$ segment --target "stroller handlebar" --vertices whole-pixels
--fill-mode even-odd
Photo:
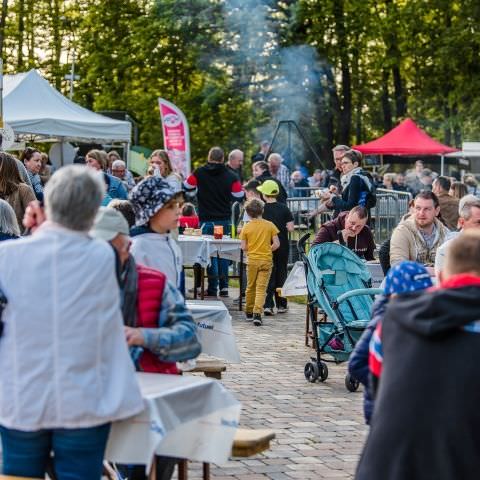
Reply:
[[[297,244],[297,248],[300,254],[306,254],[306,244],[310,237],[310,233],[306,233],[299,239]]]
[[[363,289],[358,289],[352,290],[341,295],[336,299],[336,303],[339,304],[348,299],[355,296],[372,295],[382,294],[383,290],[379,288],[365,288]]]

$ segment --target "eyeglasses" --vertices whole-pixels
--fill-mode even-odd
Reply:
[[[350,160],[345,160],[347,161],[343,161],[342,160],[341,165],[347,165],[352,164],[354,163]]]

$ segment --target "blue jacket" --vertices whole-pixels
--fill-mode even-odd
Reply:
[[[390,298],[382,295],[375,302],[372,308],[372,318],[356,345],[350,357],[348,367],[349,373],[359,381],[364,387],[364,414],[367,425],[370,421],[373,411],[374,405],[374,400],[371,394],[371,390],[369,382],[369,344],[374,331],[378,323],[382,321],[389,299]]]
[[[122,181],[114,176],[104,173],[104,179],[107,186],[107,194],[113,199],[117,198],[120,199],[124,199],[124,200],[128,199],[128,193]]]

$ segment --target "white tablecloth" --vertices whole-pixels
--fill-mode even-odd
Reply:
[[[204,377],[138,373],[137,374],[146,407],[143,413],[113,424],[108,441],[105,458],[111,462],[149,465],[154,454],[221,464],[227,462],[230,455],[234,437],[239,421],[241,405],[229,391],[219,382]]]
[[[298,261],[294,265],[282,287],[282,296],[289,297],[287,296],[307,295],[308,293],[307,284],[305,274],[305,270],[302,262]],[[384,278],[383,271],[379,263],[366,263],[365,265],[370,272],[372,279],[372,288],[379,288]]]
[[[241,256],[241,241],[238,239],[233,239],[224,237],[220,240],[214,239],[213,236],[204,236],[200,237],[180,235],[177,240],[179,246],[182,252],[184,266],[191,266],[196,263],[200,264],[203,267],[207,267],[210,263],[210,257],[219,255],[219,257],[237,262],[240,262]]]
[[[223,302],[217,301],[187,300],[186,305],[192,313],[194,319],[198,327],[197,334],[202,347],[202,352],[216,357],[224,359],[232,363],[240,363],[240,356],[232,327],[232,319],[227,308]]]

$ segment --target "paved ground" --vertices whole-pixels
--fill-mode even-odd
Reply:
[[[228,365],[222,381],[242,403],[241,426],[253,428],[269,428],[277,432],[270,451],[248,459],[232,460],[222,467],[212,466],[212,480],[252,480],[269,479],[273,480],[310,479],[351,479],[366,435],[362,412],[362,392],[348,393],[344,385],[345,365],[329,364],[330,375],[327,382],[311,384],[306,381],[303,374],[304,365],[312,351],[303,344],[305,305],[292,304],[289,313],[265,318],[263,327],[256,327],[245,321],[242,313],[232,307],[230,302],[226,302],[232,314],[237,341],[243,359],[240,365]],[[190,478],[201,478],[199,464],[192,464]]]

